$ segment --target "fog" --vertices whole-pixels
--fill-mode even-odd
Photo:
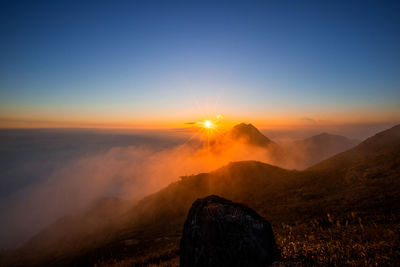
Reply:
[[[49,138],[49,132],[41,133],[34,132],[32,136],[25,132],[22,139],[13,142],[19,143],[19,147],[21,159],[15,169],[2,170],[8,177],[2,178],[2,183],[6,184],[6,179],[21,179],[20,183],[11,184],[8,190],[15,189],[13,193],[6,193],[1,200],[0,207],[0,223],[1,247],[15,247],[19,246],[30,237],[58,218],[67,214],[71,214],[83,208],[101,197],[114,196],[122,198],[135,200],[164,187],[181,176],[211,171],[232,161],[249,159],[268,161],[268,151],[256,147],[248,148],[241,141],[227,143],[222,147],[216,147],[210,148],[204,140],[196,140],[187,142],[189,136],[181,136],[171,135],[161,138],[148,133],[148,140],[137,134],[127,141],[121,141],[126,135],[106,134],[102,133],[50,132],[52,138]],[[58,145],[54,148],[48,143],[54,142]],[[43,135],[48,138],[42,138],[38,141],[38,137]],[[13,161],[19,160],[14,154]],[[24,142],[26,147],[20,148]],[[136,144],[138,138],[141,144]],[[93,143],[93,138],[98,140]]]
[[[325,125],[312,121],[306,125],[294,127],[268,128],[259,129],[263,132],[262,133],[272,139],[276,142],[282,145],[287,145],[294,141],[304,139],[324,132],[332,134],[342,135],[349,138],[358,140],[362,141],[371,136],[379,132],[390,128],[398,124],[399,122],[372,123],[339,125]]]
[[[232,161],[247,160],[257,160],[286,167],[295,168],[297,163],[290,159],[283,164],[279,163],[267,149],[248,145],[242,140],[226,140],[214,143],[211,147],[205,139],[190,139],[192,133],[173,131],[104,131],[82,130],[0,130],[1,142],[0,155],[1,159],[0,172],[1,177],[0,208],[0,247],[5,248],[17,247],[51,223],[62,216],[75,213],[85,208],[99,198],[112,196],[135,201],[164,187],[183,176],[211,171]],[[274,139],[287,140],[290,132],[286,131],[280,135],[277,131],[273,133]],[[304,153],[297,151],[297,155]]]
[[[59,217],[71,213],[83,207],[99,197],[108,196],[124,196],[130,198],[140,197],[142,190],[149,193],[150,183],[145,183],[147,172],[142,166],[153,156],[163,150],[174,147],[184,141],[186,137],[175,133],[165,132],[128,132],[81,130],[1,130],[0,135],[0,156],[1,160],[0,169],[0,237],[0,247],[15,247],[20,245],[28,238]],[[138,195],[128,195],[134,192]]]

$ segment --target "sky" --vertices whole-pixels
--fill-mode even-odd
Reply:
[[[400,1],[381,1],[0,1],[0,128],[58,127],[151,128],[182,127],[185,122],[212,118],[221,113],[230,122],[248,121],[262,127],[327,124],[383,123],[400,122]]]

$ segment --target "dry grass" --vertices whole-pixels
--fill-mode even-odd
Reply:
[[[400,260],[400,243],[398,218],[390,218],[390,222],[383,218],[375,218],[373,222],[369,220],[365,221],[355,213],[351,213],[346,216],[341,218],[336,218],[328,213],[327,217],[320,220],[315,219],[307,225],[301,225],[293,226],[282,224],[282,227],[276,228],[275,233],[278,245],[280,246],[282,259],[283,262],[289,262],[295,265],[308,266],[396,266]],[[384,224],[374,222],[384,220]]]
[[[289,225],[284,223],[274,226],[276,240],[281,252],[281,259],[273,266],[397,266],[400,261],[400,231],[399,216],[364,218],[353,212],[351,212],[338,218],[331,214],[305,223]],[[138,257],[118,260],[112,260],[107,262],[99,261],[96,266],[120,267],[137,266],[151,266],[170,267],[179,266],[179,242],[168,243],[157,251],[150,251]]]
[[[179,261],[179,239],[187,212],[195,199],[211,194],[215,194],[248,206],[272,223],[277,242],[281,250],[282,259],[276,264],[302,266],[396,266],[400,260],[400,225],[400,192],[399,165],[392,163],[390,170],[382,171],[382,177],[364,179],[362,171],[356,178],[347,179],[346,173],[311,171],[288,171],[257,162],[238,162],[209,174],[201,174],[183,179],[140,201],[124,221],[128,222],[113,232],[102,231],[95,237],[104,237],[100,245],[91,247],[77,246],[79,254],[73,254],[60,248],[60,254],[54,254],[51,264],[37,264],[43,266],[55,265],[104,266],[177,266]],[[16,257],[12,255],[8,258],[20,260],[21,256]],[[69,243],[79,245],[76,240],[71,239]],[[52,247],[59,248],[59,242]]]
[[[144,266],[149,267],[179,267],[179,258],[177,250],[171,250],[165,253],[161,252],[154,252],[147,255],[119,260],[112,260],[107,262],[103,261],[100,261],[93,266],[98,267],[140,267]]]

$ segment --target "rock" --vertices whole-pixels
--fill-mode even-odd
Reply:
[[[180,245],[180,266],[185,267],[216,266],[214,267],[233,266],[244,266],[248,267],[255,266],[268,266],[275,260],[276,250],[276,244],[270,223],[257,214],[254,210],[242,205],[214,195],[205,198],[196,200],[193,204],[184,225],[183,233]]]

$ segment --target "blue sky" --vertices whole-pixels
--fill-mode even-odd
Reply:
[[[61,121],[108,124],[137,126],[165,121],[183,121],[221,113],[232,118],[263,121],[281,118],[296,120],[307,117],[340,122],[352,118],[362,121],[400,120],[400,2],[380,1],[100,1],[1,1],[0,18],[0,122]]]

